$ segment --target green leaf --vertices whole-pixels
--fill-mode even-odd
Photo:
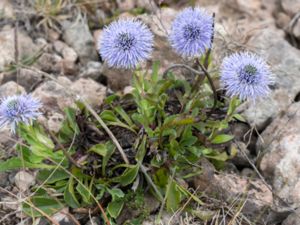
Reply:
[[[99,155],[103,157],[105,157],[107,155],[108,151],[107,146],[104,144],[97,144],[93,146],[88,150],[94,152]]]
[[[74,181],[73,177],[70,177],[70,179],[64,193],[64,199],[67,204],[71,207],[74,208],[78,208],[80,205],[75,195],[74,190]]]
[[[238,114],[234,114],[233,117],[235,119],[242,122],[248,122],[246,120],[242,115]]]
[[[92,180],[89,187],[88,186],[86,181],[86,185],[82,183],[84,182],[82,180],[80,184],[79,182],[76,187],[76,189],[82,198],[84,202],[88,204],[92,204],[91,197],[91,189],[93,182],[93,180]]]
[[[173,179],[169,179],[168,188],[169,188],[168,192],[167,199],[166,203],[167,209],[168,210],[172,212],[174,212],[178,209],[181,199],[181,193],[179,189],[177,187],[176,183]]]
[[[107,190],[110,194],[112,196],[112,200],[114,201],[122,198],[126,195],[124,193],[121,189],[117,188],[113,188],[111,189],[107,188]]]
[[[91,147],[89,151],[92,151],[99,155],[103,157],[102,162],[102,175],[105,176],[107,163],[114,152],[116,148],[116,146],[110,141],[109,141],[105,143],[107,144],[97,144],[92,147]]]
[[[139,165],[137,164],[138,165],[131,166],[128,168],[126,168],[122,175],[113,179],[113,181],[119,183],[123,186],[126,186],[132,183],[135,179],[138,173],[139,169]]]
[[[62,209],[65,206],[61,203],[60,203],[56,200],[48,197],[40,196],[34,196],[27,200],[30,203],[40,210],[45,214],[50,215],[50,216],[55,213]],[[35,209],[29,204],[25,202],[23,202],[22,206],[22,210],[28,215],[32,217],[38,217],[43,215]]]
[[[20,158],[14,157],[2,162],[0,162],[0,172],[8,171],[10,170],[19,169],[25,167],[25,168],[29,168],[42,169],[40,168],[48,169],[52,169],[56,167],[57,166],[52,165],[48,165],[44,163],[34,164],[23,160]]]
[[[131,119],[128,115],[124,110],[122,107],[118,106],[113,109],[124,119],[124,120],[129,126],[133,126],[133,123]]]
[[[52,184],[57,182],[58,181],[64,180],[68,178],[69,178],[70,175],[63,170],[59,169],[55,170],[40,170],[37,175],[37,179],[42,182],[48,181],[45,183],[49,184]]]
[[[136,159],[139,163],[143,163],[142,162],[146,153],[146,147],[147,137],[148,136],[144,135],[142,140],[139,146],[138,150],[136,154]]]
[[[120,200],[113,201],[108,204],[107,210],[109,214],[111,217],[116,219],[118,217],[122,210],[124,205],[124,200],[120,199]]]
[[[220,144],[225,143],[231,141],[234,137],[235,136],[224,134],[220,134],[222,135],[218,135],[214,138],[213,139],[211,142],[213,144]]]

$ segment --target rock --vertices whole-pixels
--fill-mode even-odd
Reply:
[[[71,85],[71,89],[78,95],[89,102],[91,104],[95,106],[100,106],[102,103],[106,95],[106,87],[98,83],[91,79],[87,79],[81,78],[80,79],[76,81]]]
[[[281,198],[292,207],[300,207],[300,133],[300,110],[299,112],[300,102],[297,102],[289,107],[286,113],[277,117],[266,129],[261,135],[262,139],[258,141],[257,148],[262,155],[259,163],[259,167],[262,173],[266,178],[272,184],[274,193]]]
[[[11,81],[8,82],[0,86],[0,98],[8,96],[10,96],[18,94],[25,94],[26,92],[24,88],[16,83],[17,82]]]
[[[76,76],[78,72],[78,70],[77,66],[74,61],[71,61],[63,59],[63,60],[60,61],[61,68],[62,70],[62,74],[67,75],[69,75]]]
[[[65,77],[59,77],[58,76],[57,81],[58,82],[51,80],[45,82],[35,89],[33,93],[32,93],[34,97],[39,98],[43,104],[43,109],[47,112],[62,112],[66,107],[70,106],[74,106],[74,100],[67,88],[68,88],[73,84],[70,80]]]
[[[93,37],[89,29],[87,22],[84,18],[77,19],[74,23],[66,22],[63,24],[64,30],[63,37],[66,43],[70,46],[75,50],[79,57],[81,62],[85,63],[91,60],[96,60],[97,58],[97,54],[93,39]]]
[[[86,66],[82,69],[82,71],[79,76],[83,78],[90,78],[94,80],[98,80],[102,75],[103,71],[103,64],[99,62],[93,61],[89,61]]]
[[[2,206],[4,210],[17,210],[19,206],[19,202],[16,199],[9,196],[4,196],[6,197],[1,198]]]
[[[62,57],[61,57],[58,55],[57,54],[43,53],[39,59],[37,60],[36,65],[40,70],[49,73],[60,73],[61,69],[61,63]]]
[[[175,216],[172,214],[168,213],[164,211],[161,216],[161,220],[159,224],[170,225],[178,225],[179,218],[177,217],[179,216]],[[150,225],[157,224],[156,221],[157,215],[152,215],[148,218],[141,224],[144,225]]]
[[[300,225],[300,208],[298,208],[298,209],[287,217],[282,223],[282,225]]]
[[[101,222],[98,217],[91,217],[90,220],[84,225],[101,225]]]
[[[248,197],[245,199],[241,198],[241,201],[246,201],[242,211],[244,215],[247,215],[253,218],[257,218],[257,215],[260,214],[260,216],[267,217],[267,215],[262,215],[263,210],[268,211],[267,209],[272,207],[273,202],[273,198],[272,193],[261,180],[257,179],[250,179],[231,174],[218,174],[220,175],[215,175],[211,185],[207,190],[209,193],[213,193],[220,196],[219,197],[225,200],[234,199],[243,193]]]
[[[52,29],[48,29],[48,32],[47,32],[49,40],[52,42],[54,42],[58,40],[60,36],[60,34],[56,31]]]
[[[14,28],[9,27],[5,27],[0,33],[1,52],[0,57],[0,71],[4,69],[5,66],[13,62],[14,62],[15,47],[14,46]],[[19,46],[19,58],[22,59],[33,56],[36,52],[38,50],[32,40],[28,35],[23,32],[19,30],[18,34]]]
[[[254,176],[255,176],[255,172],[251,169],[248,168],[244,168],[241,172],[241,176],[246,177],[250,177],[250,178]]]
[[[7,187],[9,183],[8,178],[8,173],[4,172],[0,172],[0,187],[4,187],[5,189],[6,185]]]
[[[78,56],[76,52],[73,48],[71,48],[63,42],[58,40],[54,42],[54,48],[64,59],[68,61],[75,62],[77,60]]]
[[[276,20],[277,18],[276,22],[277,26],[282,29],[286,29],[288,26],[291,20],[290,16],[289,16],[286,14],[282,12],[279,12],[276,16]]]
[[[281,5],[284,11],[291,16],[293,16],[297,13],[300,12],[300,0],[281,0]]]
[[[18,187],[20,191],[25,192],[23,191],[29,190],[29,187],[33,185],[34,185],[35,181],[35,177],[29,173],[25,171],[21,171],[16,174],[14,179],[15,181],[16,186]]]
[[[122,11],[128,11],[134,8],[135,8],[135,1],[133,0],[116,0],[118,8],[119,9]]]
[[[3,18],[14,18],[15,16],[13,6],[9,1],[10,0],[3,0],[1,1],[0,2],[0,16]]]
[[[168,32],[171,28],[172,21],[173,21],[176,16],[178,12],[175,10],[171,8],[162,8],[159,16],[148,15],[144,14],[139,16],[148,26],[150,26],[152,32],[156,35],[160,37],[166,37],[168,36]]]
[[[56,220],[59,224],[68,225],[76,225],[76,223],[68,217],[69,212],[68,208],[65,208],[60,211],[56,213],[52,216],[51,217],[55,222]]]
[[[32,90],[35,86],[36,85],[43,79],[41,74],[32,70],[31,70],[24,68],[20,68],[19,73],[19,77],[18,81],[19,85],[22,85],[26,90],[28,92],[32,91]]]
[[[136,6],[142,8],[143,8],[150,12],[155,12],[159,9],[155,1],[150,1],[140,0],[136,0]]]
[[[55,112],[50,116],[49,117],[49,118],[47,122],[47,128],[51,131],[55,133],[59,131],[61,127],[64,120],[64,116],[62,114]]]
[[[293,26],[292,34],[298,39],[300,39],[300,23],[299,19],[298,19],[294,27]]]
[[[284,32],[279,29],[268,29],[260,30],[260,34],[252,38],[248,45],[255,47],[255,51],[261,56],[265,58],[270,65],[274,75],[274,84],[272,87],[272,92],[269,97],[256,102],[256,104],[249,102],[244,103],[240,108],[243,112],[244,116],[251,125],[256,126],[257,130],[261,130],[283,110],[285,110],[294,100],[300,89],[300,81],[298,76],[300,71],[300,51],[290,45],[285,39]]]
[[[245,143],[237,141],[237,142],[232,143],[230,147],[230,151],[232,152],[236,152],[236,155],[229,161],[232,162],[235,166],[240,167],[250,167],[250,165],[249,160],[253,160],[253,157],[247,147]]]

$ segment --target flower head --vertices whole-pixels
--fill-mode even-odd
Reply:
[[[224,59],[221,68],[221,80],[222,86],[226,89],[227,95],[231,96],[238,96],[242,100],[250,99],[254,100],[259,97],[263,97],[267,95],[270,91],[269,86],[273,81],[271,72],[269,67],[263,59],[252,53],[246,52],[240,53],[235,53],[229,56]]]
[[[30,124],[32,121],[36,119],[38,115],[40,115],[39,109],[40,109],[42,105],[39,100],[38,100],[34,98],[30,95],[22,94],[24,95],[17,95],[11,96],[4,98],[1,100],[0,109],[0,128],[1,128],[5,126],[10,126],[12,133],[15,133],[15,130],[18,123],[22,122],[26,124]]]
[[[190,7],[180,12],[173,22],[169,39],[172,46],[176,52],[184,57],[195,57],[203,55],[207,49],[211,47],[213,35],[213,23],[214,23],[212,15],[210,15],[203,9],[197,7],[195,8]]]
[[[137,66],[137,64],[149,58],[152,51],[153,43],[153,35],[147,26],[141,22],[136,20],[130,19],[126,19],[124,20],[120,20],[113,22],[104,30],[102,38],[99,42],[99,51],[102,57],[108,64],[110,66],[118,68],[133,68]]]

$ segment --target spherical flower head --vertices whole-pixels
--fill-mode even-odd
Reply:
[[[131,19],[124,19],[113,22],[107,27],[104,29],[102,38],[99,42],[99,51],[102,58],[107,62],[109,66],[117,68],[127,68],[125,69],[135,68],[140,62],[144,61],[150,57],[152,51],[153,45],[153,35],[147,26],[141,22],[137,20]]]
[[[10,126],[11,132],[15,134],[16,126],[21,122],[27,124],[29,124],[34,120],[42,113],[38,112],[42,105],[39,100],[35,99],[30,95],[24,94],[22,95],[17,95],[11,96],[4,98],[1,100],[0,109],[0,128],[3,128],[5,126]]]
[[[213,16],[208,14],[205,10],[198,7],[194,8],[190,7],[184,10],[180,13],[176,17],[172,24],[171,32],[169,38],[171,45],[178,54],[184,57],[198,57],[204,54],[207,49],[211,48],[212,41],[213,35],[213,25],[214,21]]]
[[[224,59],[221,68],[221,85],[225,88],[227,95],[231,97],[238,96],[242,100],[250,99],[255,101],[258,97],[264,97],[268,95],[270,91],[269,85],[273,83],[273,77],[269,67],[263,59],[259,57],[255,54],[248,52],[242,52],[240,53],[235,53],[229,56]]]

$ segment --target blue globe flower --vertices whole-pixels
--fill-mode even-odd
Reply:
[[[29,124],[34,120],[42,113],[38,112],[42,105],[39,100],[35,99],[30,95],[23,94],[25,95],[17,95],[11,96],[4,98],[1,100],[0,109],[0,128],[2,128],[6,126],[10,126],[11,132],[15,133],[16,128],[17,124],[21,122],[27,124]]]
[[[125,68],[127,69],[136,67],[139,63],[149,58],[151,54],[153,46],[153,35],[147,26],[141,22],[136,20],[130,19],[126,19],[124,20],[120,20],[113,22],[107,27],[104,29],[102,38],[99,44],[99,52],[103,59],[107,62],[109,66],[117,68]]]
[[[184,57],[198,57],[204,54],[207,49],[211,48],[212,41],[213,35],[213,25],[214,21],[213,16],[208,14],[205,10],[197,7],[195,8],[189,7],[184,10],[180,13],[176,17],[172,24],[171,32],[169,38],[171,45],[178,54]]]
[[[270,91],[269,85],[273,83],[273,77],[269,67],[263,59],[252,53],[248,52],[242,52],[240,53],[235,53],[229,56],[224,59],[221,68],[221,85],[225,88],[227,95],[231,97],[238,96],[242,100],[250,99],[253,100],[257,99],[259,97],[264,97],[268,95]]]

